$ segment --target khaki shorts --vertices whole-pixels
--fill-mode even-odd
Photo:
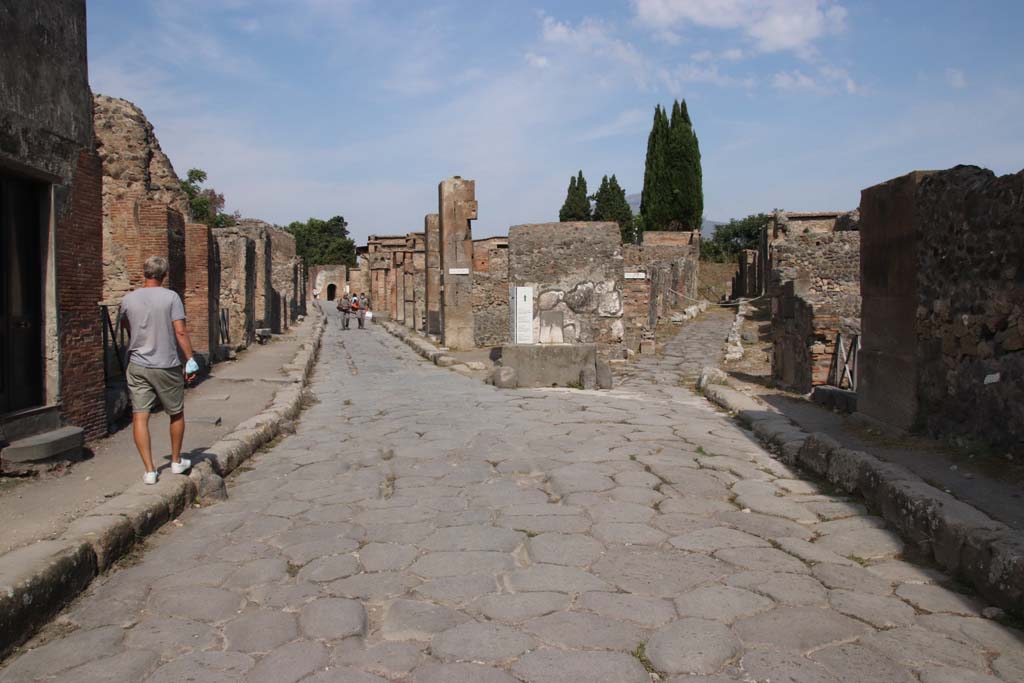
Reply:
[[[169,415],[176,415],[184,411],[184,380],[181,366],[170,368],[149,368],[130,363],[127,370],[127,381],[133,412],[155,412],[159,403]]]

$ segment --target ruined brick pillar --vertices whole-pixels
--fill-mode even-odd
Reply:
[[[184,302],[188,328],[194,350],[198,353],[210,356],[214,355],[218,345],[219,274],[220,266],[216,258],[217,251],[211,229],[207,225],[199,223],[186,223],[184,227],[185,237],[186,276]]]
[[[426,254],[425,259],[425,333],[438,336],[441,332],[441,302],[440,237],[439,214],[427,214],[424,219],[425,243]]]
[[[404,294],[403,304],[404,308],[404,324],[411,329],[416,329],[415,306],[415,282],[414,259],[414,252],[406,250],[403,254],[403,274],[404,284],[403,288]]]
[[[453,350],[465,350],[474,348],[474,321],[472,293],[473,247],[470,221],[477,219],[477,203],[475,199],[475,181],[455,176],[439,183],[439,234],[442,293],[441,338],[444,345]]]
[[[183,215],[162,202],[133,198],[112,202],[110,213],[112,226],[111,239],[119,244],[126,272],[132,289],[142,286],[144,280],[143,265],[149,256],[162,256],[168,260],[169,270],[164,285],[176,291],[184,298],[185,280],[185,227]]]
[[[405,320],[405,308],[404,304],[405,298],[404,257],[404,252],[396,251],[391,254],[391,268],[390,272],[393,283],[391,305],[392,319],[403,324]]]

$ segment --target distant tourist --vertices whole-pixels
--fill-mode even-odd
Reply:
[[[149,423],[151,413],[161,405],[170,418],[171,472],[181,475],[191,467],[191,461],[180,456],[185,429],[184,402],[184,383],[194,379],[198,370],[186,325],[182,300],[176,292],[161,286],[168,270],[168,262],[164,257],[153,256],[144,261],[144,286],[125,296],[120,307],[120,322],[130,336],[129,361],[126,373],[133,413],[133,436],[145,468],[144,483],[155,484],[158,476],[152,457]],[[181,358],[187,359],[183,371]]]
[[[364,293],[360,293],[358,298],[360,303],[359,318],[359,328],[364,329],[365,325],[365,321],[369,312],[369,301]]]
[[[319,294],[319,289],[315,288],[312,291],[313,296],[314,300],[318,300]]]
[[[351,296],[352,314],[357,317],[358,324],[358,328],[361,329],[364,327],[364,313],[358,296],[354,294]]]
[[[349,295],[346,293],[341,296],[336,307],[341,314],[342,329],[345,330],[349,329],[349,320],[352,309],[351,303],[349,299]]]

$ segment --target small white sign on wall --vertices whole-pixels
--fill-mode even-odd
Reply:
[[[469,275],[469,268],[448,268],[448,275]]]
[[[534,344],[533,325],[533,287],[512,287],[511,311],[511,336],[514,344]]]
[[[642,280],[647,278],[646,272],[624,272],[624,279],[638,279]]]

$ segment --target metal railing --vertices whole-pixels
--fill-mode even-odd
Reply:
[[[836,346],[829,372],[828,384],[843,389],[848,389],[856,392],[857,376],[857,364],[860,347],[860,335],[854,334],[844,336],[840,331],[836,339]]]
[[[110,314],[110,304],[99,304],[102,331],[104,374],[108,384],[111,376],[110,358],[112,354],[117,361],[118,376],[123,377],[126,370],[125,366],[124,351],[127,345],[127,337],[126,332],[122,326],[112,321]]]

